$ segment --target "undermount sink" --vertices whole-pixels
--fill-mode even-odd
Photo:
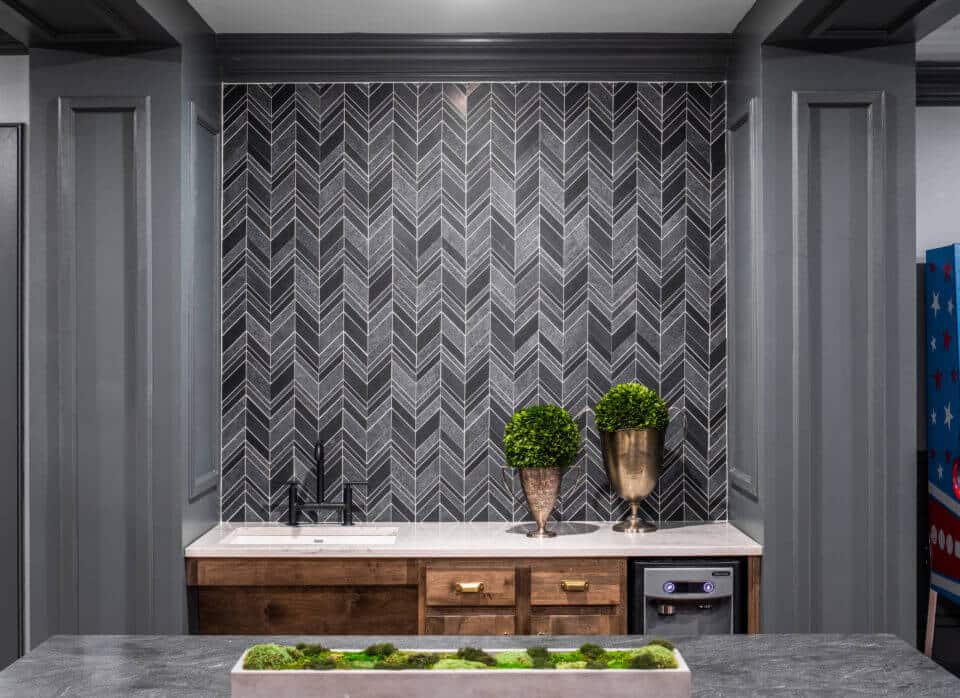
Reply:
[[[382,545],[390,545],[395,543],[398,531],[396,527],[327,526],[300,526],[296,527],[245,527],[238,529],[227,536],[223,542],[227,544],[238,545],[288,546],[293,545],[313,546],[330,545],[357,546]]]

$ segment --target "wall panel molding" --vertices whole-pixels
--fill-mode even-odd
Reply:
[[[220,246],[219,242],[221,197],[221,143],[219,122],[206,115],[192,99],[188,107],[188,138],[185,185],[182,194],[187,198],[185,208],[187,213],[182,241],[182,268],[189,278],[183,283],[183,304],[185,321],[181,349],[184,391],[181,415],[187,470],[188,499],[194,499],[217,487],[220,475],[219,450],[215,445],[201,460],[200,444],[210,440],[194,435],[198,406],[204,404],[196,391],[204,385],[196,380],[196,362],[201,355],[198,350],[198,329],[205,326],[204,322],[197,322],[198,281],[202,279],[220,278]],[[215,310],[212,325],[208,330],[214,338],[214,375],[220,376],[219,358],[220,354],[220,285],[216,282],[212,284],[213,292],[212,306]],[[202,222],[199,217],[201,203],[198,199],[198,190],[202,190],[200,179],[203,175],[213,176],[213,181],[209,182],[214,220],[208,229],[201,228]],[[196,249],[204,232],[209,235],[214,245],[214,266],[205,269],[197,268]],[[205,137],[212,139],[214,149],[212,174],[200,169],[198,140]],[[220,381],[214,381],[212,403],[214,417],[211,422],[212,427],[219,429]],[[199,463],[209,461],[211,467],[201,471]]]
[[[762,273],[762,194],[761,113],[758,97],[751,97],[748,102],[746,111],[730,121],[727,138],[727,187],[728,225],[727,267],[728,287],[736,284],[737,274],[750,273],[750,298],[746,308],[735,309],[734,293],[728,290],[728,392],[731,417],[728,421],[728,431],[739,403],[745,399],[756,406],[761,391],[760,346],[757,321],[763,316]],[[741,467],[739,459],[735,457],[729,459],[728,471],[731,485],[755,501],[759,499],[759,438],[752,442],[753,451],[749,468]],[[753,317],[752,332],[753,358],[748,361],[739,361],[733,354],[730,334],[735,326],[733,316],[744,311]],[[736,173],[739,171],[734,143],[738,137],[747,137],[749,145],[749,161],[746,166],[749,173],[749,181],[741,183]],[[737,247],[735,238],[745,232],[749,240],[750,260],[734,259],[734,251]],[[742,196],[747,198],[748,219],[742,222],[735,214],[737,201]],[[740,369],[746,371],[746,395],[740,395],[738,391],[741,384],[739,374]],[[762,431],[763,414],[755,414],[758,431]],[[733,440],[727,436],[728,449]]]
[[[135,623],[138,628],[153,628],[154,604],[153,586],[154,554],[152,429],[153,406],[152,306],[151,291],[152,262],[150,148],[150,97],[61,97],[58,101],[58,162],[59,286],[63,297],[59,309],[60,448],[59,457],[61,503],[60,518],[61,569],[60,596],[62,629],[76,632],[79,616],[79,569],[78,552],[80,513],[78,509],[78,415],[86,406],[77,403],[78,372],[84,369],[77,362],[78,324],[87,320],[79,316],[75,300],[78,294],[77,183],[90,163],[77,163],[77,119],[79,114],[129,112],[133,117],[134,200],[137,261],[136,276],[135,379],[136,431],[134,464],[137,496],[142,498],[137,504],[136,538],[138,542],[136,554],[137,586],[141,601],[137,606]]]
[[[225,82],[268,82],[463,81],[570,80],[715,81],[724,79],[732,40],[727,34],[507,34],[445,35],[349,34],[273,35],[223,34],[216,38]]]
[[[0,299],[0,318],[3,324],[3,337],[0,349],[3,364],[0,376],[4,394],[0,412],[4,466],[0,484],[3,492],[2,519],[2,546],[8,558],[0,585],[2,596],[2,637],[0,641],[0,667],[4,667],[24,653],[24,551],[26,542],[24,536],[24,353],[23,349],[24,321],[24,150],[25,124],[0,122],[0,250],[3,290]]]
[[[794,91],[793,96],[793,237],[794,255],[793,344],[794,414],[793,437],[793,562],[796,573],[806,578],[798,587],[796,617],[809,624],[820,618],[821,599],[810,591],[824,587],[815,576],[824,572],[821,550],[825,549],[816,532],[824,513],[832,508],[829,495],[834,487],[844,487],[852,474],[863,481],[862,498],[852,495],[865,504],[865,519],[857,530],[836,531],[851,538],[865,558],[863,599],[867,600],[865,624],[869,628],[880,629],[887,576],[883,547],[888,535],[888,521],[881,502],[885,502],[888,455],[883,447],[887,369],[886,325],[883,292],[885,260],[887,199],[885,190],[886,98],[884,91]],[[859,353],[866,367],[861,405],[865,415],[866,434],[862,441],[852,444],[861,457],[849,461],[846,453],[832,453],[822,456],[838,469],[827,480],[818,473],[823,463],[814,457],[816,449],[824,442],[816,424],[821,414],[831,410],[831,404],[815,404],[812,394],[816,389],[815,367],[822,373],[834,358],[816,353],[810,341],[825,321],[822,309],[810,307],[811,294],[826,287],[818,271],[832,251],[826,246],[843,244],[830,239],[823,242],[823,250],[811,248],[811,219],[817,215],[809,196],[815,157],[819,157],[820,133],[814,133],[812,121],[818,113],[826,114],[832,110],[865,114],[865,168],[851,187],[865,189],[864,249],[857,251],[865,257],[866,336],[861,338],[862,347],[851,347],[847,359]],[[852,298],[842,298],[840,308],[859,310]],[[853,237],[857,212],[852,209],[849,233]],[[855,425],[837,424],[836,429],[855,433]],[[851,271],[851,286],[857,280]]]

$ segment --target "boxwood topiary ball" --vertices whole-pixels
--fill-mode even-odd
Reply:
[[[576,457],[580,443],[579,429],[576,423],[564,409],[554,405],[537,405],[524,408],[517,412],[506,425],[504,435],[504,451],[508,465],[517,468],[538,468],[555,467],[564,468],[570,466]]]
[[[595,415],[597,430],[611,432],[623,429],[641,429],[650,428],[662,431],[666,429],[669,423],[669,414],[666,404],[655,391],[639,383],[624,383],[613,387],[600,399],[595,408]]]

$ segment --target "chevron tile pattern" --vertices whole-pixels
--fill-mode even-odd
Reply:
[[[642,511],[654,520],[719,520],[727,516],[726,430],[725,93],[720,83],[367,83],[329,84],[224,85],[224,123],[222,496],[222,519],[232,521],[281,520],[286,514],[285,487],[292,476],[313,487],[312,448],[318,436],[325,442],[327,498],[338,499],[343,480],[368,482],[355,495],[365,519],[379,521],[507,521],[527,518],[525,505],[503,477],[502,429],[515,408],[536,403],[561,403],[580,422],[585,438],[577,469],[568,475],[559,512],[567,520],[619,519],[627,508],[608,488],[590,408],[611,384],[635,379],[657,388],[672,407],[665,471]]]

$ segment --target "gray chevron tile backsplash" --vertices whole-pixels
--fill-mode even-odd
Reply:
[[[326,443],[326,497],[337,500],[343,479],[369,482],[355,494],[364,519],[382,521],[480,521],[526,519],[526,508],[501,481],[503,425],[517,407],[547,401],[565,406],[583,426],[582,482],[568,474],[560,513],[570,520],[619,519],[627,508],[609,489],[589,408],[611,384],[635,379],[658,389],[672,408],[666,464],[657,489],[644,503],[644,515],[661,521],[726,519],[725,170],[725,95],[722,83],[597,83],[241,84],[224,86],[224,216],[222,250],[222,519],[232,521],[280,520],[286,515],[285,484],[294,475],[313,487],[312,447],[318,436]]]

